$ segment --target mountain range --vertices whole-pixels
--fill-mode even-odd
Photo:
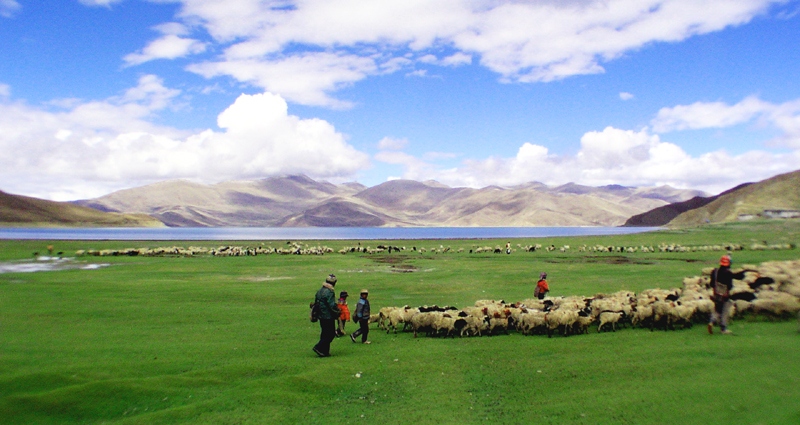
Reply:
[[[554,187],[534,182],[512,187],[454,188],[432,181],[393,180],[370,188],[358,183],[335,184],[317,181],[302,175],[285,176],[245,181],[230,181],[209,185],[180,180],[168,181],[120,191],[98,198],[67,203],[50,201],[0,192],[0,225],[25,226],[98,226],[255,227],[281,227],[480,226],[661,226],[680,227],[740,220],[776,212],[800,215],[800,170],[753,183],[746,183],[714,196],[699,191],[677,189],[666,186],[651,188],[634,188],[615,185],[592,187],[571,183]]]
[[[742,184],[715,196],[705,197],[699,196],[683,202],[677,202],[631,217],[626,221],[625,226],[661,226],[680,227],[693,226],[709,223],[727,222],[762,216],[769,211],[779,211],[790,212],[790,215],[800,214],[800,170],[778,175],[759,182]]]
[[[335,184],[316,181],[302,174],[246,181],[229,181],[211,185],[205,185],[181,180],[169,181],[120,191],[95,199],[76,201],[75,204],[107,212],[147,214],[170,226],[352,227],[473,226],[616,226],[624,224],[629,217],[660,207],[707,194],[699,191],[675,189],[668,186],[649,188],[634,188],[615,185],[596,187],[584,186],[571,183],[554,187],[535,182],[513,187],[454,188],[432,181],[393,180],[369,188],[358,183]]]
[[[0,225],[27,226],[40,226],[44,225],[85,227],[90,226],[115,227],[164,227],[162,222],[145,214],[128,214],[103,212],[90,208],[63,202],[56,202],[23,196],[10,194],[0,191]]]

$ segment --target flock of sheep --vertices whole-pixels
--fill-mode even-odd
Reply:
[[[327,246],[313,246],[289,241],[284,246],[276,247],[262,245],[254,246],[187,247],[172,246],[168,247],[91,250],[93,249],[76,251],[76,256],[194,256],[199,255],[222,256],[291,255],[323,255],[337,252],[341,254],[357,253],[368,254],[380,254],[397,252],[442,254],[449,253],[507,253],[507,248],[499,246],[474,246],[468,250],[464,248],[453,249],[448,246],[441,245],[428,248],[412,246],[413,247],[387,245],[367,246],[360,245],[343,247],[337,251]],[[526,252],[567,252],[572,251],[598,253],[637,253],[719,251],[733,252],[746,249],[755,250],[775,250],[794,249],[795,245],[784,243],[769,244],[763,243],[754,243],[746,248],[742,245],[730,243],[713,245],[688,246],[662,243],[656,246],[632,246],[582,245],[576,248],[565,245],[558,247],[554,245],[544,246],[540,244],[530,245],[517,244],[515,248],[511,248],[511,252],[521,251]]]
[[[633,326],[654,329],[682,329],[699,322],[707,322],[714,303],[710,300],[710,274],[713,268],[703,269],[703,275],[683,279],[683,287],[668,290],[650,289],[639,292],[621,291],[611,294],[599,294],[589,297],[572,296],[566,297],[548,297],[543,300],[529,299],[513,303],[491,300],[479,300],[472,306],[462,308],[430,306],[414,308],[408,306],[383,308],[370,319],[388,333],[409,330],[416,336],[421,333],[431,336],[480,336],[515,331],[525,335],[539,334],[546,335],[560,334],[564,336],[587,333],[596,327],[597,332],[615,330],[619,326]],[[747,265],[733,272],[743,272],[744,278],[734,282],[731,298],[734,302],[733,316],[750,313],[782,318],[800,313],[800,260],[763,263],[759,266]]]
[[[221,257],[269,255],[273,254],[284,255],[321,255],[334,253],[333,248],[322,246],[311,246],[290,242],[283,247],[259,246],[237,246],[201,247],[191,246],[187,248],[178,246],[147,248],[136,248],[93,250],[76,250],[76,256],[161,256],[188,256],[207,255]]]

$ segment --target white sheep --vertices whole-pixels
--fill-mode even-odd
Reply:
[[[543,333],[547,331],[546,312],[532,309],[528,309],[520,315],[520,329],[523,334],[528,335],[535,333]]]
[[[598,313],[597,319],[599,323],[598,328],[598,332],[601,332],[602,327],[607,324],[611,324],[612,331],[615,331],[616,323],[619,322],[623,315],[623,312],[605,311]]]
[[[776,291],[762,291],[758,293],[758,297],[751,302],[752,310],[756,313],[766,313],[777,316],[781,316],[789,314],[793,315],[800,311],[800,299],[788,293]]]
[[[578,317],[578,311],[576,310],[564,309],[560,308],[553,311],[548,312],[545,317],[548,333],[548,337],[551,337],[554,331],[561,330],[561,332],[565,337],[569,333]]]

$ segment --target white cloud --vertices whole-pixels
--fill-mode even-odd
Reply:
[[[99,6],[108,7],[113,4],[116,3],[123,1],[121,0],[78,0],[80,3],[89,6]]]
[[[206,77],[227,76],[279,94],[293,102],[344,108],[349,103],[332,99],[332,92],[367,77],[408,68],[409,54],[421,62],[439,66],[461,66],[476,62],[498,74],[503,81],[546,82],[577,75],[604,72],[603,64],[655,42],[675,42],[746,23],[782,0],[594,0],[570,2],[542,1],[538,2],[457,0],[433,2],[425,0],[385,0],[377,3],[354,0],[288,0],[272,3],[255,0],[184,0],[178,18],[204,28],[224,52],[221,57],[188,68]],[[439,60],[442,51],[450,55]],[[294,82],[298,70],[301,82]],[[323,83],[313,83],[319,77]]]
[[[651,122],[652,130],[657,133],[666,133],[674,131],[713,128],[724,128],[756,121],[762,126],[774,128],[781,134],[768,144],[796,149],[800,149],[800,99],[786,102],[781,104],[775,104],[750,96],[733,105],[722,102],[699,102],[689,105],[680,105],[668,108],[662,108]]]
[[[424,55],[418,59],[419,62],[429,64],[443,66],[458,66],[471,64],[472,60],[472,55],[460,52],[448,56],[440,59],[432,54],[428,54]]]
[[[428,76],[427,70],[415,70],[406,74],[407,77],[418,77],[422,78]]]
[[[15,0],[0,0],[0,17],[11,18],[14,14],[14,13],[21,9],[20,4]]]
[[[188,34],[188,30],[183,24],[174,23],[165,23],[154,28],[163,34],[163,36],[151,42],[139,52],[126,55],[123,59],[127,65],[138,65],[152,60],[161,59],[174,59],[200,53],[206,50],[206,44],[197,40],[180,36]]]
[[[442,59],[441,64],[445,66],[456,66],[467,65],[471,64],[472,60],[472,56],[471,55],[459,52],[450,56],[446,57]]]
[[[667,184],[676,187],[702,189],[712,193],[718,193],[742,183],[762,180],[778,174],[796,170],[800,161],[800,143],[796,143],[800,128],[800,119],[796,113],[800,101],[788,103],[781,112],[770,115],[776,127],[785,130],[785,138],[795,137],[794,151],[782,154],[755,149],[735,156],[723,151],[710,152],[694,157],[675,144],[661,140],[660,136],[645,129],[637,131],[612,128],[584,133],[579,150],[575,155],[557,155],[550,153],[546,147],[530,143],[523,144],[513,158],[495,157],[465,160],[457,168],[441,168],[432,157],[425,161],[401,152],[393,152],[389,155],[375,157],[379,161],[405,166],[403,178],[422,180],[433,179],[452,186],[483,187],[490,185],[510,186],[536,180],[553,186],[571,182],[593,186],[616,184],[631,186],[654,186]],[[795,111],[795,115],[788,114],[787,110]],[[777,115],[785,120],[773,119]]]
[[[699,102],[689,105],[682,105],[661,109],[651,123],[653,130],[659,133],[664,133],[678,130],[728,127],[750,121],[755,116],[770,110],[773,106],[754,97],[749,97],[734,105],[729,105],[722,102]]]
[[[280,96],[272,94],[242,95],[217,118],[221,131],[207,130],[194,134],[152,125],[145,120],[154,112],[170,106],[170,101],[180,93],[162,86],[160,80],[145,75],[137,86],[116,97],[104,101],[68,102],[69,110],[53,111],[20,103],[0,104],[0,125],[4,130],[0,135],[0,180],[5,191],[58,200],[95,197],[119,189],[169,179],[182,178],[211,183],[230,179],[259,178],[271,175],[303,173],[315,178],[327,178],[351,176],[368,165],[368,156],[349,145],[344,136],[325,120],[304,119],[288,114],[287,104]]]
[[[630,100],[634,99],[635,96],[633,94],[626,92],[620,92],[619,95],[620,99],[624,101]]]
[[[382,150],[401,150],[407,147],[408,143],[409,143],[407,139],[400,139],[388,137],[385,137],[378,142],[378,148]]]
[[[296,103],[342,108],[351,107],[351,103],[329,97],[326,93],[361,80],[372,74],[378,73],[378,68],[373,59],[351,55],[344,55],[322,52],[296,55],[270,61],[244,60],[201,63],[189,66],[189,70],[209,78],[224,75],[229,75],[240,81],[244,81],[270,92],[279,93],[283,97]]]
[[[11,90],[10,86],[6,84],[0,83],[0,98],[9,97],[11,94]]]

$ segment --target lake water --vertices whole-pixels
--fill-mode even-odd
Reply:
[[[0,239],[21,240],[175,240],[183,241],[194,240],[394,240],[411,239],[492,239],[537,238],[561,236],[591,236],[628,234],[659,230],[657,227],[443,227],[397,228],[321,228],[317,227],[305,228],[278,228],[227,227],[223,228],[0,228]]]

